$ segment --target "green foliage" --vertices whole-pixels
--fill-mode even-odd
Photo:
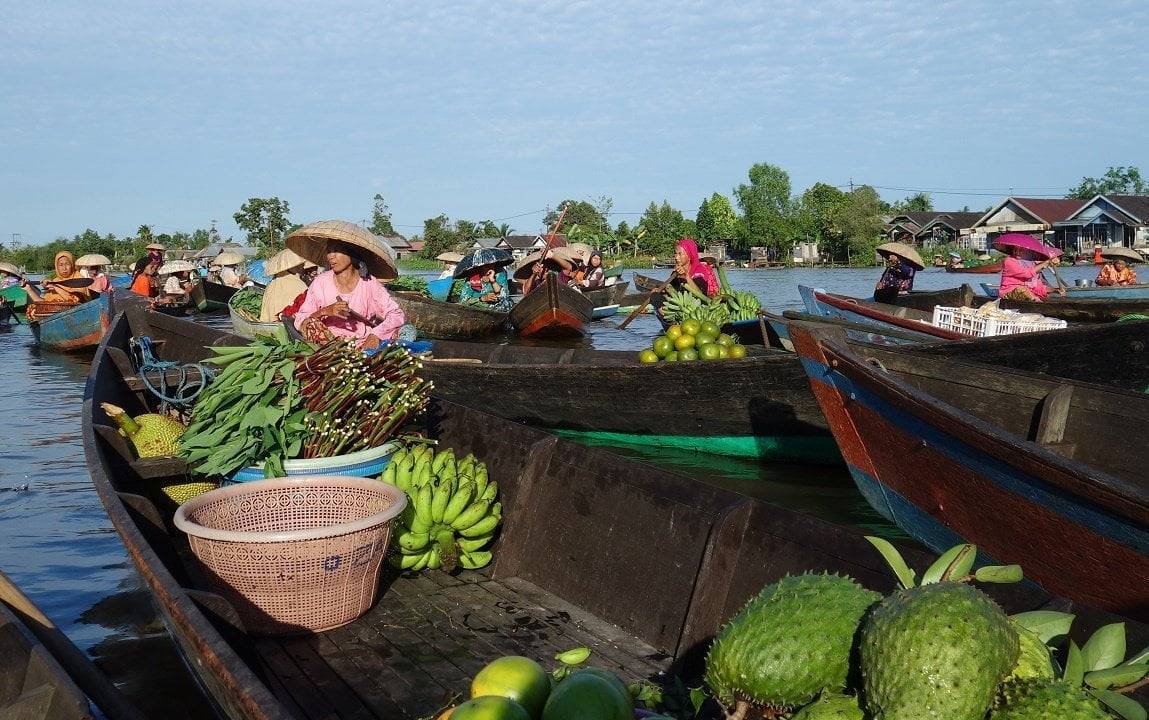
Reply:
[[[283,239],[289,231],[292,222],[288,219],[289,203],[276,197],[269,198],[249,198],[232,217],[239,227],[247,232],[247,239],[250,245],[260,248],[260,256],[269,257],[283,249]]]
[[[739,219],[730,201],[725,195],[716,192],[702,202],[696,218],[696,225],[697,237],[704,242],[726,241],[734,241],[739,235]]]
[[[744,247],[757,246],[772,247],[783,253],[790,252],[794,231],[795,204],[791,196],[791,183],[788,173],[782,168],[766,163],[757,163],[751,167],[748,173],[749,184],[742,184],[734,189],[734,195],[743,213],[744,233],[740,244]]]
[[[560,231],[576,224],[593,233],[605,233],[611,230],[605,214],[602,209],[587,201],[567,199],[558,204],[556,208],[568,207],[563,226]],[[544,223],[547,228],[552,227],[558,218],[560,210],[549,210],[544,219]],[[613,203],[609,198],[602,198],[599,203],[606,201],[608,212]]]
[[[397,234],[391,222],[391,214],[387,205],[382,195],[377,192],[374,196],[372,216],[372,222],[369,229],[374,234],[380,236],[393,236]]]
[[[928,193],[920,192],[913,195],[908,196],[903,200],[895,202],[891,207],[893,211],[901,213],[906,212],[926,212],[934,210],[931,198]]]
[[[874,250],[881,241],[881,199],[873,188],[864,184],[845,194],[844,202],[839,207],[833,224],[840,231],[841,239],[851,264],[873,264]]]
[[[61,236],[44,245],[26,245],[18,243],[10,246],[0,245],[0,260],[12,263],[32,273],[51,271],[55,254],[60,251],[68,251],[77,257],[91,252],[106,255],[115,265],[126,267],[145,254],[145,245],[151,242],[159,242],[171,250],[184,249],[197,250],[208,244],[209,231],[200,228],[190,233],[179,231],[169,234],[153,235],[150,227],[141,225],[136,237],[120,238],[110,233],[102,235],[90,228],[69,238]]]
[[[642,252],[660,255],[670,255],[678,239],[687,234],[688,227],[681,211],[672,207],[665,199],[660,206],[652,201],[644,212],[639,224],[640,230],[644,231],[640,239]]]
[[[453,250],[459,241],[457,231],[446,215],[442,214],[434,218],[430,218],[424,221],[424,228],[422,238],[425,244],[421,254],[425,258],[432,259],[446,251]]]
[[[1088,200],[1099,194],[1143,194],[1149,191],[1149,184],[1144,181],[1138,168],[1134,166],[1121,166],[1115,167],[1111,166],[1101,178],[1083,177],[1081,183],[1070,191],[1066,197],[1084,200]]]

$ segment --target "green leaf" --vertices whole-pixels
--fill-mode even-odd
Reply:
[[[1003,584],[1020,582],[1023,578],[1022,568],[1018,565],[1006,565],[1004,566],[985,566],[976,570],[974,576],[976,580],[982,582]]]
[[[866,540],[878,550],[885,560],[903,588],[910,588],[914,587],[915,574],[908,566],[896,548],[890,543],[884,539],[872,536],[866,536]]]
[[[1114,667],[1123,661],[1126,652],[1125,628],[1124,623],[1114,623],[1102,627],[1096,631],[1082,647],[1082,653],[1085,671],[1091,671],[1102,670]]]
[[[1091,689],[1087,691],[1111,710],[1126,720],[1147,720],[1147,715],[1145,710],[1136,700],[1108,690]]]
[[[1038,636],[1044,644],[1055,638],[1067,634],[1075,618],[1073,614],[1050,611],[1032,611],[1015,614],[1011,616],[1011,620],[1020,626],[1025,628]]]
[[[969,544],[961,544],[951,548],[940,556],[923,574],[920,581],[920,585],[934,584],[944,579],[959,579],[967,575],[976,557],[976,546]]]
[[[1121,665],[1107,669],[1087,672],[1084,677],[1084,682],[1091,687],[1102,689],[1122,686],[1137,682],[1149,672],[1149,664],[1138,664],[1134,665]]]
[[[554,658],[565,665],[574,666],[579,665],[587,660],[591,653],[590,649],[586,647],[576,647],[556,654]]]
[[[700,711],[703,705],[709,696],[702,687],[699,687],[690,689],[689,694],[690,700],[694,710],[694,714],[697,715]]]
[[[1125,664],[1140,664],[1149,661],[1149,647],[1146,647],[1128,659]]]
[[[1080,649],[1075,642],[1071,640],[1069,646],[1063,677],[1064,681],[1072,687],[1079,687],[1082,685],[1085,671],[1084,662]]]

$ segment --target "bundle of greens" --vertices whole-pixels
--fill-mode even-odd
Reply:
[[[424,296],[430,296],[427,282],[423,277],[411,275],[399,275],[401,276],[387,282],[387,287],[392,290],[418,293]]]

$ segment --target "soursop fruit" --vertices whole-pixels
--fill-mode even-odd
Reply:
[[[866,707],[876,720],[981,720],[991,706],[997,686],[1012,670],[1018,658],[1018,634],[1008,617],[994,601],[978,590],[960,582],[944,581],[903,589],[885,598],[868,613],[861,632],[860,657]]]
[[[174,456],[178,454],[178,440],[186,428],[178,421],[165,415],[149,413],[132,418],[122,408],[106,402],[100,405],[104,411],[116,424],[121,434],[128,438],[140,458]]]
[[[882,596],[864,588],[848,577],[820,574],[804,574],[784,578],[763,588],[718,634],[709,652],[706,663],[706,680],[720,703],[729,708],[740,701],[779,709],[796,707],[809,703],[823,690],[840,691],[845,688],[858,627],[865,611]]]
[[[1010,674],[1009,679],[1042,679],[1051,680],[1055,678],[1055,670],[1053,666],[1050,648],[1044,643],[1040,637],[1031,631],[1015,624],[1019,639],[1019,653],[1017,661]]]
[[[856,697],[831,693],[824,693],[818,700],[804,707],[792,716],[791,720],[864,720],[864,716],[860,708]]]
[[[1006,683],[1001,690],[1001,706],[990,714],[990,720],[1113,720],[1111,716],[1100,703],[1079,687],[1074,687],[1063,681],[1037,680],[1019,680]]]

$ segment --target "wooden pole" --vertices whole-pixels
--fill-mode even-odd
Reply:
[[[0,600],[15,613],[65,670],[76,684],[110,720],[144,720],[142,713],[131,704],[88,657],[24,594],[7,575],[0,571]]]

